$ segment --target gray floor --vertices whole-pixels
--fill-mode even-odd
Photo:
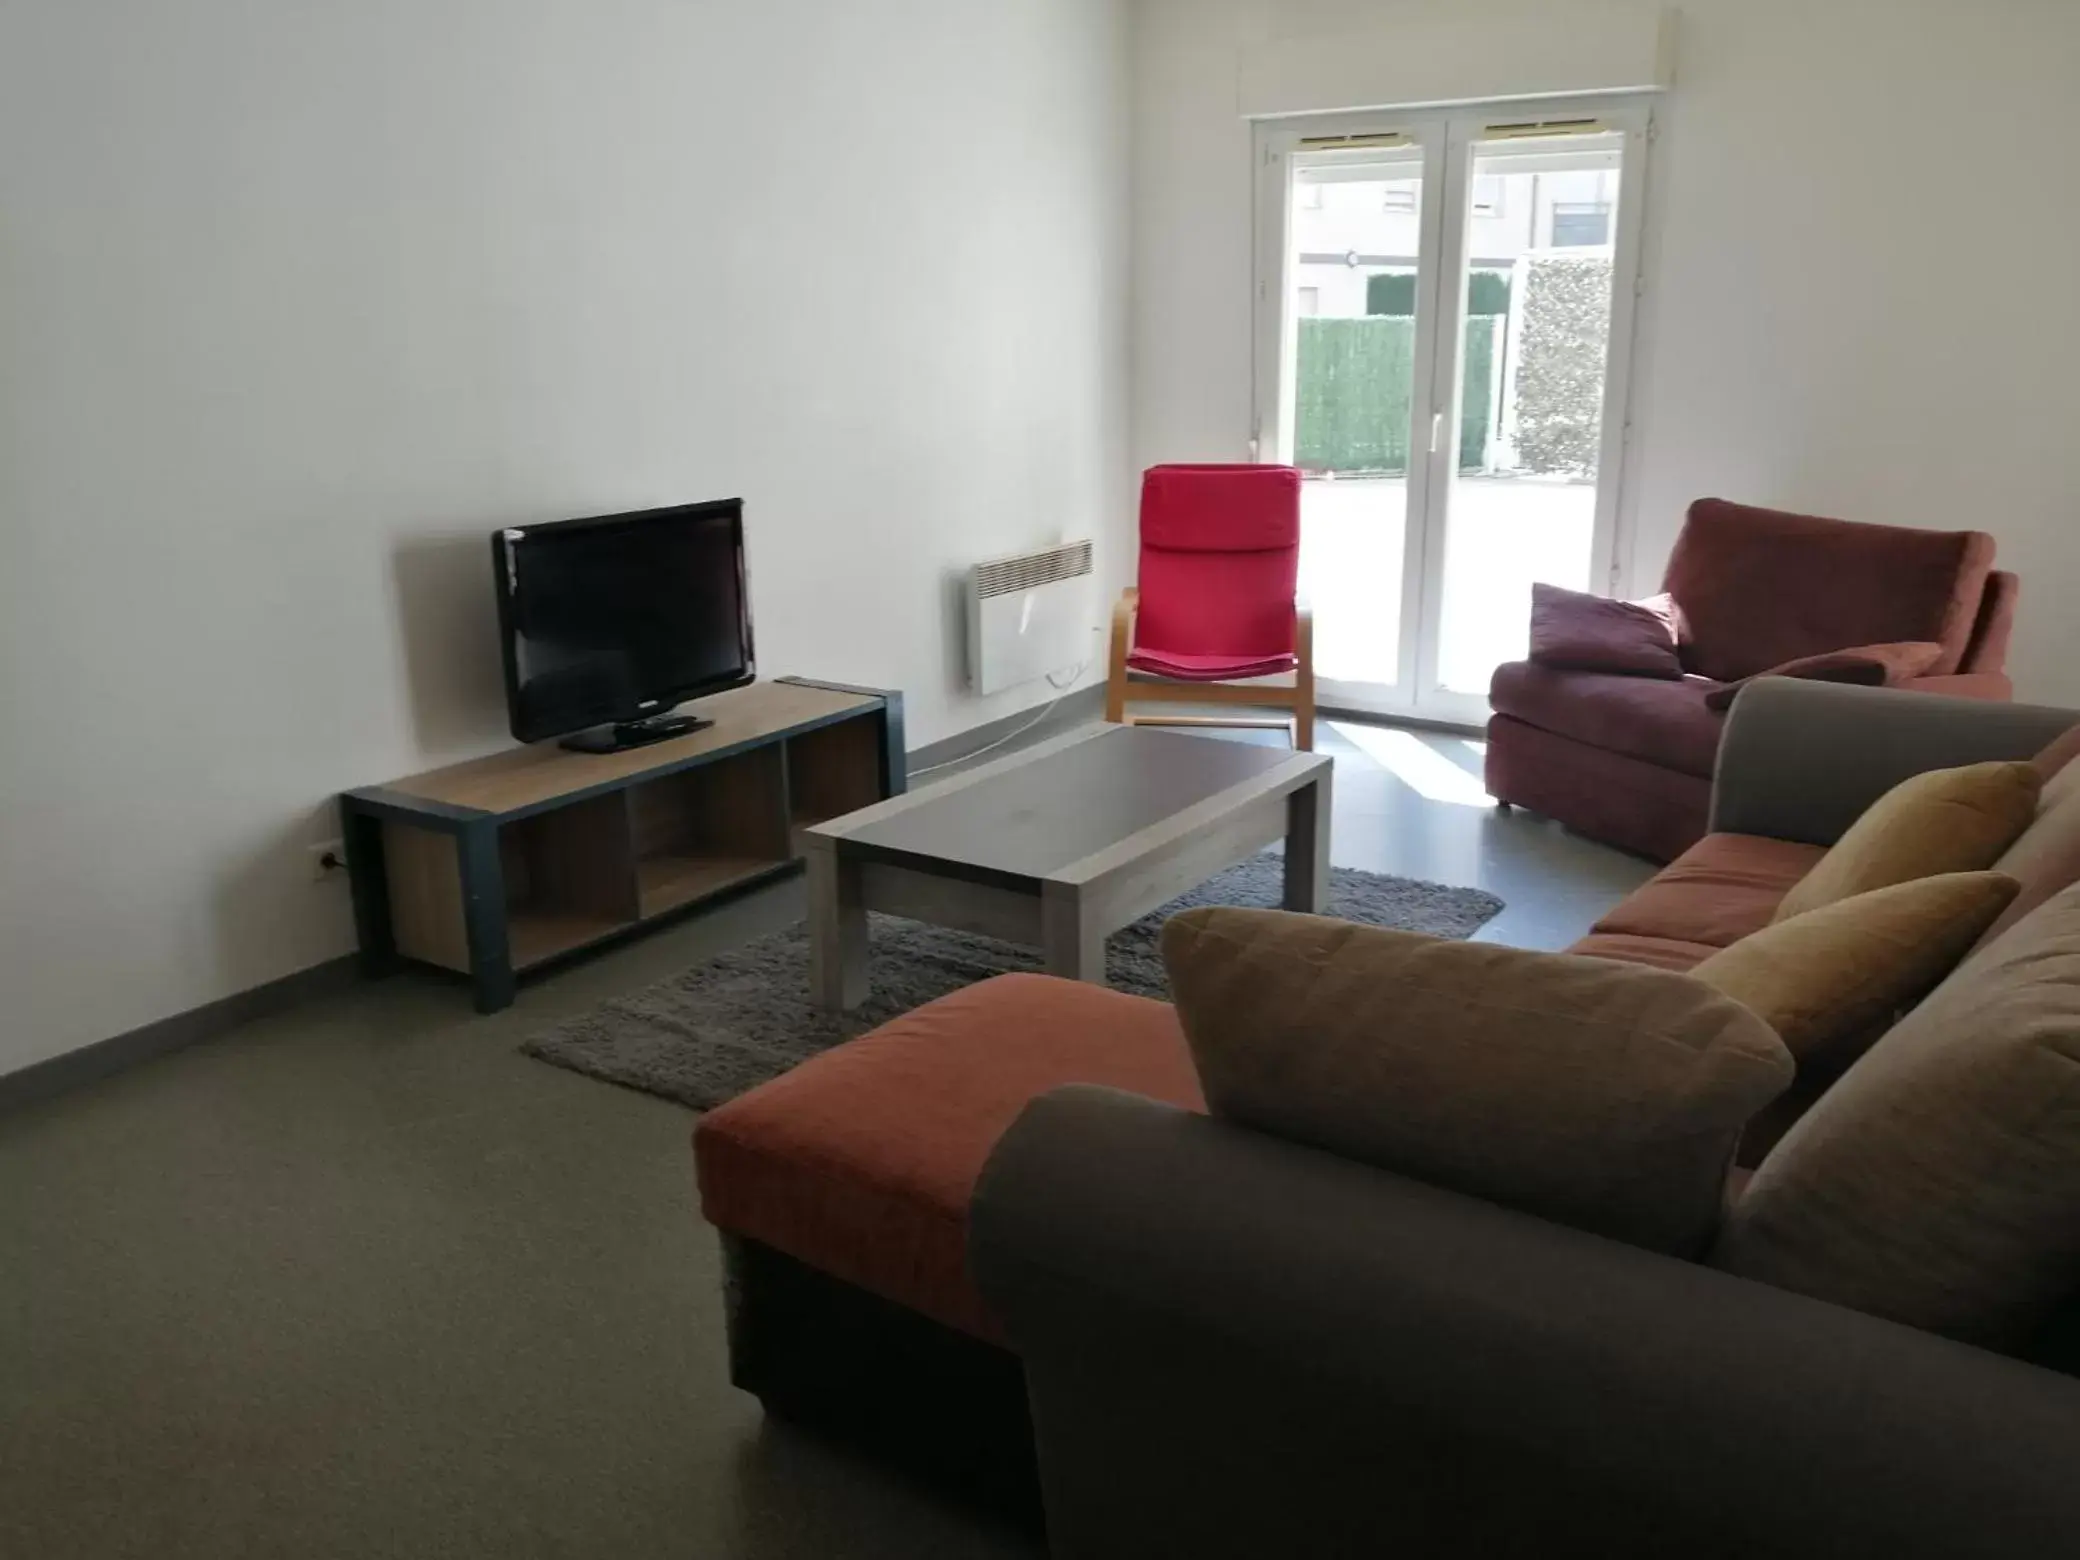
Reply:
[[[790,884],[711,919],[678,927],[529,987],[508,1014],[476,1019],[459,987],[418,975],[352,991],[0,1121],[0,1555],[48,1557],[595,1556],[902,1557],[1034,1555],[1037,1546],[762,1417],[726,1380],[714,1238],[697,1215],[685,1111],[524,1060],[512,1048],[531,1029],[794,917],[799,889]],[[1459,738],[1326,736],[1338,759],[1334,859],[1341,864],[1488,887],[1510,903],[1484,936],[1528,946],[1562,946],[1649,869],[1532,818],[1480,807],[1437,763],[1477,773],[1478,753]]]

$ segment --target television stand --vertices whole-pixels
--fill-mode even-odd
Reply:
[[[590,754],[612,754],[649,746],[711,728],[715,721],[692,715],[670,714],[594,728],[562,738],[559,745],[569,751]]]
[[[495,1012],[514,1001],[515,977],[802,870],[805,830],[900,793],[907,782],[900,693],[783,678],[722,692],[687,708],[703,728],[634,750],[584,754],[545,742],[342,795],[342,821],[363,969],[373,977],[409,961],[449,969],[471,979],[479,1011]]]

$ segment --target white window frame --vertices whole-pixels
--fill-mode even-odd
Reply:
[[[1490,713],[1486,697],[1445,689],[1438,684],[1437,645],[1449,517],[1431,495],[1454,480],[1460,421],[1458,353],[1439,354],[1437,340],[1464,341],[1464,289],[1444,289],[1441,278],[1460,276],[1468,259],[1473,152],[1491,123],[1593,118],[1625,137],[1613,255],[1613,299],[1590,579],[1609,595],[1629,594],[1635,519],[1632,498],[1637,486],[1632,393],[1639,301],[1646,289],[1642,252],[1653,126],[1652,99],[1628,96],[1477,105],[1446,110],[1386,111],[1259,120],[1254,127],[1255,200],[1252,454],[1257,459],[1285,459],[1293,432],[1280,377],[1294,345],[1284,300],[1294,257],[1289,222],[1290,165],[1304,138],[1409,135],[1422,148],[1424,176],[1418,215],[1426,265],[1417,277],[1416,382],[1412,396],[1398,675],[1395,685],[1322,682],[1322,699],[1337,708],[1468,725],[1484,724]]]

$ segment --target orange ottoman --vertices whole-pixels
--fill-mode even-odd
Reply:
[[[1181,1032],[1169,1004],[1041,975],[1009,975],[967,988],[904,1015],[705,1115],[693,1133],[703,1212],[725,1238],[732,1379],[777,1413],[837,1431],[998,1503],[1027,1508],[1033,1476],[1021,1370],[967,1275],[967,1202],[996,1142],[1030,1100],[1066,1083],[1104,1084],[1195,1110],[1205,1107]]]

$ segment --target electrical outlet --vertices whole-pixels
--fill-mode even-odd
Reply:
[[[347,880],[347,873],[344,840],[336,839],[307,846],[311,882],[318,883]]]

